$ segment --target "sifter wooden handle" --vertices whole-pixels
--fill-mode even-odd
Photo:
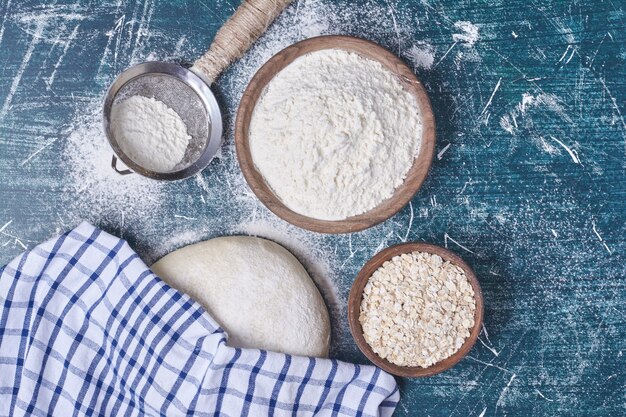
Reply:
[[[218,76],[234,61],[242,56],[260,36],[264,33],[267,28],[292,0],[245,0],[226,23],[221,27],[208,51],[193,65],[192,70],[205,76],[209,83],[213,83]]]

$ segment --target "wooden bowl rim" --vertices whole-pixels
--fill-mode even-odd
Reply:
[[[434,116],[427,92],[408,65],[394,54],[378,44],[358,37],[339,35],[327,35],[307,39],[296,43],[280,51],[265,63],[252,78],[242,96],[235,123],[235,147],[240,168],[248,184],[259,200],[271,211],[284,220],[301,228],[322,233],[351,233],[369,228],[386,220],[394,215],[408,203],[420,188],[427,176],[433,160],[436,137]],[[380,63],[399,77],[405,88],[416,97],[422,121],[422,135],[420,149],[402,185],[396,188],[393,195],[368,212],[337,221],[321,220],[299,214],[286,207],[274,193],[254,165],[248,144],[248,133],[249,123],[257,101],[267,85],[275,75],[296,59],[305,54],[325,49],[341,49],[359,54]],[[365,55],[362,50],[367,50],[370,55]]]
[[[483,324],[484,304],[482,293],[477,277],[471,268],[462,258],[450,251],[439,246],[420,242],[409,242],[389,247],[376,254],[365,264],[358,274],[350,290],[348,302],[348,320],[351,333],[357,345],[363,354],[378,367],[394,375],[405,377],[425,377],[435,375],[451,368],[467,355],[476,342]],[[427,368],[398,366],[377,355],[365,340],[359,318],[363,289],[374,271],[378,269],[382,264],[395,256],[416,251],[425,252],[438,255],[463,269],[475,293],[476,310],[474,316],[475,322],[469,336],[458,351],[451,356]]]

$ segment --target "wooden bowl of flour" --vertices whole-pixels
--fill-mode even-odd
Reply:
[[[239,164],[247,182],[260,201],[279,217],[296,226],[316,232],[336,234],[354,232],[366,229],[386,220],[395,214],[407,204],[419,189],[426,177],[432,162],[435,144],[435,122],[429,98],[422,84],[404,62],[388,50],[370,41],[348,36],[322,36],[302,41],[288,47],[277,54],[261,67],[251,80],[242,97],[235,124],[235,143]],[[275,194],[255,165],[251,152],[249,137],[251,120],[257,102],[262,96],[266,87],[273,78],[277,74],[299,57],[310,53],[329,49],[338,49],[358,54],[362,57],[379,62],[388,70],[397,76],[403,88],[415,97],[422,124],[422,131],[419,151],[416,155],[403,183],[395,189],[392,196],[367,212],[340,220],[321,220],[300,214],[287,207]]]

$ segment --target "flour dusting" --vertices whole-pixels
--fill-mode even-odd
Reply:
[[[452,36],[454,41],[464,43],[468,47],[473,46],[479,39],[479,27],[472,23],[468,21],[459,21],[454,24],[454,27],[461,31],[458,33],[454,33]]]
[[[412,46],[407,52],[407,56],[413,64],[414,68],[418,69],[422,69],[429,70],[433,67],[434,61],[434,50],[433,46],[428,44],[423,43],[419,43]]]
[[[136,175],[121,176],[111,168],[112,151],[102,132],[101,108],[98,100],[86,113],[77,117],[74,129],[67,138],[63,157],[69,168],[69,174],[70,184],[67,190],[73,196],[69,206],[74,209],[87,220],[96,221],[102,217],[116,213],[119,217],[119,223],[123,222],[121,213],[127,212],[127,219],[132,221],[136,218],[150,215],[160,208],[165,184]]]

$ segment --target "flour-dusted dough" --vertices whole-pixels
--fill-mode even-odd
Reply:
[[[152,270],[174,288],[186,293],[200,303],[224,329],[229,336],[228,344],[235,347],[256,348],[303,356],[326,357],[329,349],[330,327],[328,312],[320,293],[302,265],[289,251],[274,242],[254,237],[233,236],[217,238],[185,247],[171,253],[152,265]]]

